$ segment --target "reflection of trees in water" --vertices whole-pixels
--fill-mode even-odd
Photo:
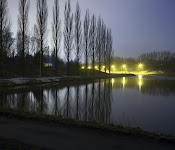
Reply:
[[[62,115],[66,117],[71,117],[71,99],[72,99],[70,91],[70,86],[68,86],[67,89],[64,99],[63,112],[63,114]]]
[[[53,108],[51,112],[51,114],[57,115],[55,116],[61,115],[61,107],[60,109],[61,104],[59,96],[59,90],[57,86],[56,87],[51,89],[51,97],[50,98],[55,101],[53,101],[54,103],[53,104]]]
[[[35,110],[37,113],[41,113],[41,114],[45,113],[45,112],[47,109],[47,105],[46,98],[47,98],[45,93],[44,92],[43,88],[41,87],[38,88],[31,91],[33,94],[34,98]],[[47,89],[46,90],[47,92]]]
[[[40,86],[36,88],[25,90],[27,89],[21,89],[17,91],[11,92],[10,93],[2,91],[0,95],[0,106],[8,108],[16,109],[20,111],[30,111],[38,113],[42,113],[56,115],[61,115],[64,117],[70,117],[81,120],[94,120],[102,122],[109,122],[111,111],[111,102],[112,100],[111,95],[112,87],[110,79],[100,80],[97,82],[87,83],[85,84],[77,83],[76,86],[72,86],[68,85],[68,86],[63,88],[58,85],[46,88]]]
[[[95,116],[94,118],[95,114],[94,113],[95,111],[95,107],[94,109],[95,104],[94,106],[95,97],[95,93],[97,93],[95,86],[95,84],[93,81],[91,88],[89,100],[88,112],[89,116],[88,114],[88,120],[95,120]]]
[[[81,98],[80,91],[80,87],[78,82],[77,81],[77,86],[75,88],[76,92],[75,97],[75,105],[74,103],[75,107],[74,111],[75,110],[74,112],[76,120],[77,119],[81,118],[81,104],[80,100]]]
[[[107,122],[105,123],[109,122],[111,111],[111,102],[112,100],[111,95],[112,97],[111,90],[112,87],[110,79],[106,79],[108,80],[102,80],[104,81],[99,80],[98,87],[97,91],[98,90],[97,94],[98,93],[95,97],[96,98],[95,101],[95,118],[96,116],[95,120],[102,122]]]

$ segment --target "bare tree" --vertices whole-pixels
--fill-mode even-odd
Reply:
[[[107,56],[106,54],[108,63],[109,75],[111,72],[111,64],[113,52],[113,42],[111,29],[107,29],[107,38],[106,36],[107,43],[106,50]]]
[[[7,5],[7,0],[0,0],[0,76],[3,76],[4,67],[5,55],[5,51],[3,43],[4,43],[4,37],[3,39],[4,35],[4,32],[6,28],[8,25],[8,12],[7,7],[8,3]]]
[[[101,71],[101,67],[102,53],[102,48],[101,50],[102,46],[102,31],[101,33],[102,29],[102,20],[100,16],[98,19],[97,25],[97,29],[96,44],[96,52],[98,64],[99,72]]]
[[[69,0],[65,3],[64,18],[65,16],[64,21],[64,41],[65,53],[67,61],[67,75],[70,75],[70,63],[71,51],[73,47],[73,14],[71,14],[71,11],[70,0]]]
[[[37,53],[39,49],[39,44],[40,46],[39,41],[39,35],[36,23],[33,28],[32,37],[31,35],[30,44],[31,48],[30,49],[31,52],[30,53],[34,55]]]
[[[89,44],[90,48],[90,53],[92,65],[93,73],[94,75],[95,65],[95,55],[96,57],[95,51],[96,43],[95,45],[96,35],[96,18],[94,14],[91,19],[90,32],[89,32],[90,46]]]
[[[28,37],[27,33],[28,35],[28,21],[29,5],[29,0],[19,0],[19,8],[18,23],[18,36],[21,36],[21,40],[20,42],[22,43],[18,43],[21,45],[21,48],[17,50],[20,50],[19,54],[21,58],[22,68],[24,74],[24,70],[25,66],[24,67],[25,61],[25,56],[27,53],[28,41],[27,37],[28,39],[27,35]]]
[[[101,32],[102,36],[101,43],[101,47],[103,59],[102,57],[103,61],[103,63],[105,68],[104,69],[104,70],[106,74],[107,62],[107,57],[106,44],[107,46],[106,41],[106,36],[107,38],[106,33],[106,26],[102,20],[102,25]]]
[[[56,76],[58,73],[58,53],[60,48],[61,36],[61,30],[60,32],[61,28],[60,30],[61,26],[60,14],[59,1],[59,0],[55,0],[54,2],[53,11],[53,18],[52,29],[52,33],[54,45],[54,50],[55,62],[56,72]]]
[[[79,76],[79,70],[80,66],[79,68],[81,54],[81,50],[82,38],[82,33],[81,20],[80,16],[81,12],[79,5],[79,3],[77,2],[75,14],[74,21],[75,19],[75,31],[74,36],[75,34],[74,38],[75,36],[75,41],[76,55],[75,53],[76,57],[77,69],[77,73]]]
[[[48,14],[47,1],[45,0],[37,0],[37,28],[39,36],[40,48],[40,76],[42,75],[43,69],[43,57],[44,53],[45,37],[47,29],[47,22]]]
[[[13,33],[11,31],[11,23],[9,20],[9,22],[5,29],[4,28],[3,41],[4,55],[4,57],[12,57],[12,55],[14,48],[14,42],[15,40],[12,36]],[[5,64],[5,61],[4,62]]]
[[[84,46],[85,60],[86,74],[87,72],[88,67],[88,63],[89,49],[89,35],[90,21],[89,12],[87,9],[86,12],[84,22]]]

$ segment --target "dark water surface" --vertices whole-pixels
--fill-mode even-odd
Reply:
[[[80,120],[93,120],[98,121],[104,123],[109,123],[120,124],[128,126],[138,126],[147,130],[153,131],[157,131],[163,133],[168,133],[175,134],[175,77],[169,77],[147,76],[143,77],[139,76],[140,77],[117,78],[113,79],[99,80],[92,82],[85,83],[79,82],[60,84],[20,88],[11,88],[13,89],[0,88],[0,106],[6,108],[10,108],[22,111],[28,111],[45,114],[56,115],[62,115],[63,117],[67,117],[74,118]]]

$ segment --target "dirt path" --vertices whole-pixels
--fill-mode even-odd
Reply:
[[[45,123],[37,121],[23,120],[4,118],[6,117],[0,117],[0,139],[8,139],[17,141],[20,143],[24,143],[27,145],[34,145],[37,147],[49,149],[53,149],[70,150],[74,149],[79,150],[98,150],[96,149],[105,150],[132,150],[130,149],[137,150],[175,150],[175,144],[161,143],[149,140],[126,136],[122,135],[118,135],[110,133],[99,131],[89,129],[85,129],[73,127],[64,127],[60,125],[52,123]]]

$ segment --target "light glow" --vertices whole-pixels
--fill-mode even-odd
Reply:
[[[88,66],[88,69],[91,69],[91,66]]]
[[[126,80],[126,78],[124,76],[122,80],[123,88],[124,89],[125,88]]]
[[[115,82],[114,78],[112,78],[111,83],[112,83],[112,87],[113,87]]]

